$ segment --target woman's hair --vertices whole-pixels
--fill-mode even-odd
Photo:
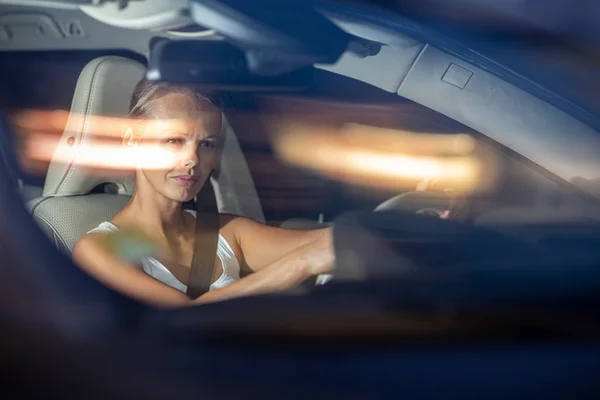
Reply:
[[[150,116],[151,112],[151,103],[155,100],[160,98],[168,94],[177,93],[186,94],[196,99],[200,108],[204,105],[211,105],[221,110],[221,104],[218,98],[215,94],[198,90],[192,87],[172,84],[164,82],[153,82],[145,78],[139,81],[135,88],[130,102],[129,111],[129,116],[135,118],[145,118]]]

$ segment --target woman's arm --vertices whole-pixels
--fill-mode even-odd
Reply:
[[[290,230],[278,228],[271,228],[269,234],[262,236],[260,228],[255,238],[247,240],[246,247],[251,241],[253,245],[262,246],[262,249],[250,250],[246,248],[241,248],[245,258],[249,257],[254,262],[259,261],[272,260],[269,265],[253,264],[258,271],[223,288],[212,290],[193,301],[194,305],[240,297],[282,291],[294,287],[311,276],[329,272],[334,268],[334,255],[332,243],[332,229],[328,228],[310,232],[310,231],[285,232]],[[294,239],[301,244],[295,246],[287,241]],[[238,231],[240,238],[252,233],[249,231],[244,233]],[[276,233],[280,231],[281,235],[273,236],[271,232]],[[295,237],[296,233],[300,233],[299,237]]]
[[[177,307],[191,304],[191,300],[183,293],[153,278],[142,271],[112,255],[103,245],[104,233],[92,233],[86,235],[76,243],[72,255],[74,260],[83,270],[113,289],[138,300],[156,307],[163,308]]]
[[[238,248],[236,253],[240,258],[243,265],[253,272],[258,272],[279,260],[284,256],[303,247],[307,250],[315,246],[326,246],[333,255],[332,236],[332,228],[327,228],[311,230],[304,230],[280,228],[266,225],[247,218],[228,215],[222,215],[222,232],[226,232],[228,238],[233,237]]]
[[[108,251],[103,244],[104,234],[96,233],[85,235],[76,245],[73,251],[73,258],[82,269],[109,287],[142,302],[161,308],[166,308],[205,303],[245,296],[281,291],[294,287],[311,276],[329,272],[333,268],[334,260],[332,241],[332,228],[310,231],[303,231],[269,227],[248,219],[234,218],[227,223],[234,223],[228,229],[235,238],[244,262],[256,272],[223,288],[213,290],[192,301],[183,293],[155,279],[126,262],[120,260]]]

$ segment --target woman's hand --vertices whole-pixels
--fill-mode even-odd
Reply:
[[[307,271],[310,275],[317,275],[331,273],[335,266],[335,255],[333,243],[333,228],[329,228],[320,230],[321,235],[307,246],[310,246],[309,255],[311,258],[306,265]]]

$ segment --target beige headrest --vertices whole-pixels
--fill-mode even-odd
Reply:
[[[86,147],[96,137],[102,134],[101,121],[88,117],[94,115],[114,117],[123,117],[127,115],[130,100],[135,86],[145,73],[145,67],[137,61],[121,57],[106,56],[95,59],[88,63],[81,73],[77,83],[71,108],[71,113],[64,132],[55,152],[48,171],[43,192],[43,196],[64,196],[86,194],[101,184],[114,184],[117,193],[132,194],[134,185],[134,173],[114,170],[99,170],[78,162],[79,150]],[[57,154],[62,156],[57,161]]]

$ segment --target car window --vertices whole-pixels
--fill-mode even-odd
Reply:
[[[428,134],[469,134],[502,160],[500,183],[495,190],[476,203],[475,215],[495,208],[521,206],[547,207],[580,206],[585,203],[574,186],[570,185],[467,127],[434,111],[398,96],[353,79],[324,71],[317,71],[312,91],[279,95],[258,95],[228,94],[233,100],[228,110],[228,116],[240,142],[257,190],[266,220],[274,226],[291,219],[301,219],[329,222],[346,211],[372,209],[387,199],[403,192],[373,186],[368,189],[289,165],[278,159],[274,151],[269,120],[273,118],[298,120],[338,127],[351,123]],[[2,107],[10,113],[21,109],[69,110],[79,73],[88,61],[100,56],[110,54],[125,56],[140,60],[140,56],[125,52],[7,52],[0,54],[0,69],[4,96],[0,99]],[[46,173],[37,169],[35,174],[22,171],[23,194],[28,199],[39,197]]]
[[[404,187],[401,192],[374,186],[366,188],[321,175],[312,171],[287,164],[278,158],[273,148],[273,135],[272,120],[299,120],[320,125],[339,127],[349,123],[414,132],[425,136],[435,134],[466,134],[475,139],[479,148],[484,149],[483,164],[497,160],[489,177],[495,179],[494,188],[472,196],[471,218],[496,209],[515,207],[540,207],[549,208],[580,207],[593,201],[583,194],[574,186],[481,134],[436,112],[393,94],[382,91],[360,82],[328,73],[321,73],[317,92],[280,96],[261,96],[257,99],[237,98],[241,104],[254,104],[232,117],[234,127],[239,137],[261,201],[266,218],[270,223],[278,224],[291,219],[302,219],[329,222],[341,214],[353,210],[371,210],[384,201],[409,189]]]

